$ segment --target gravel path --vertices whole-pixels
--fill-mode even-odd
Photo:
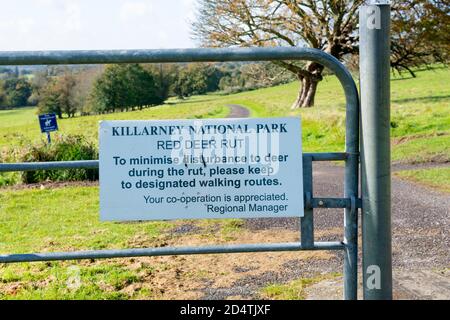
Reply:
[[[450,266],[450,195],[443,193],[409,182],[393,177],[392,182],[392,225],[393,261],[394,267],[403,268],[437,268]],[[344,172],[343,167],[322,162],[315,162],[313,168],[314,180],[314,197],[343,197],[343,186]],[[320,231],[342,228],[343,224],[343,209],[316,209],[314,214],[315,230]],[[299,230],[299,219],[293,218],[269,218],[267,219],[246,219],[245,226],[250,229],[257,230],[275,228]],[[433,164],[405,165],[393,165],[392,171],[428,168],[443,166],[448,166],[448,164]],[[244,117],[249,116],[249,110],[239,105],[229,105],[232,109],[229,117]],[[331,233],[329,235],[317,238],[316,240],[342,240]]]
[[[450,267],[450,195],[399,179],[392,178],[392,225],[393,261],[394,267],[407,269],[416,268],[439,268]],[[343,197],[343,167],[322,163],[314,163],[314,195],[318,197]],[[343,212],[339,209],[316,209],[314,217],[315,221],[315,230],[325,230],[343,226]],[[245,222],[247,227],[253,229],[279,228],[298,229],[299,225],[298,219],[250,219]]]
[[[396,163],[392,164],[391,168],[393,172],[401,171],[406,170],[430,169],[437,168],[446,168],[450,167],[450,163],[448,162],[428,162],[430,163],[426,163],[408,164]]]
[[[228,104],[230,105],[226,105],[230,108],[230,113],[228,116],[228,118],[245,118],[250,116],[250,111],[246,108],[240,105],[234,104]]]
[[[429,299],[444,296],[450,299],[450,273],[439,274],[450,267],[450,195],[395,178],[392,179],[392,236],[394,280],[394,297],[400,299]],[[307,277],[317,273],[342,272],[342,252],[335,252],[335,258],[327,262],[310,260],[305,263],[298,260],[287,266],[282,272],[264,275],[261,279],[252,279],[255,285],[259,283],[287,282],[300,277]],[[343,167],[325,163],[314,163],[314,195],[326,197],[343,197]],[[314,216],[316,234],[325,234],[325,236],[316,236],[316,241],[342,241],[343,209],[316,209]],[[299,230],[299,219],[291,218],[275,218],[271,219],[245,219],[245,226],[253,230],[259,230],[272,228]],[[342,280],[338,281],[327,281],[308,290],[308,297],[314,299],[340,299],[342,295]],[[361,264],[361,242],[359,253]],[[242,284],[236,283],[237,288]]]
[[[413,183],[393,177],[392,182],[392,234],[394,281],[396,283],[397,297],[406,298],[427,298],[423,295],[413,295],[402,277],[405,273],[411,276],[418,273],[431,273],[435,270],[449,269],[450,265],[450,195]],[[315,197],[343,197],[344,167],[322,162],[316,162],[313,167],[314,183],[313,189]],[[328,272],[332,270],[340,272],[342,267],[342,252],[336,252],[336,259],[332,259],[328,265],[312,263],[300,263],[294,260],[292,269],[287,265],[285,272],[270,275],[266,273],[264,279],[248,279],[254,284],[261,282],[267,283],[288,281],[314,272]],[[315,228],[316,232],[324,235],[316,237],[316,241],[325,241],[342,240],[343,209],[316,209],[314,214]],[[267,219],[245,219],[245,227],[255,231],[274,228],[293,230],[299,230],[299,219],[293,218],[269,218]],[[448,166],[448,164],[432,163],[411,165],[397,164],[392,165],[392,171],[430,168]],[[236,283],[234,288],[227,288],[220,294],[210,292],[205,296],[225,297],[227,290],[242,290],[242,283]],[[433,290],[432,281],[426,280],[420,281],[418,276],[418,288]],[[233,108],[231,114],[239,114],[239,117],[244,117],[245,113],[242,106],[236,105],[229,105]],[[450,283],[450,277],[446,276],[444,280],[438,276],[436,282],[448,287]],[[428,289],[425,282],[430,284]]]

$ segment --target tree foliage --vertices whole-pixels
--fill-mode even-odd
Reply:
[[[56,114],[59,118],[62,118],[62,110],[61,105],[59,100],[59,96],[58,92],[53,89],[56,87],[54,82],[52,82],[52,83],[48,85],[44,91],[42,93],[41,99],[38,105],[38,113],[41,114],[48,113],[52,113]]]
[[[200,0],[198,15],[193,27],[194,33],[204,46],[306,46],[322,50],[342,61],[350,55],[358,55],[358,9],[365,2],[361,0],[227,0],[223,1],[213,0]],[[448,39],[448,10],[448,6],[441,5],[449,0],[410,0],[406,1],[396,1],[393,7],[393,53],[398,52],[393,61],[393,66],[399,70],[419,61],[426,62],[425,57],[431,57],[433,52],[440,52],[441,48],[435,38]],[[295,75],[301,84],[298,96],[292,107],[312,107],[318,83],[322,80],[323,66],[314,62],[300,63],[285,61],[276,63]],[[423,47],[420,54],[424,56],[419,60],[407,47],[412,49],[420,43]],[[446,14],[447,29],[436,28],[436,24],[440,26]],[[421,13],[416,13],[418,5]],[[424,32],[428,36],[421,36]]]
[[[101,68],[96,67],[83,70],[66,69],[63,71],[59,71],[57,76],[48,76],[47,72],[37,73],[33,79],[33,96],[28,100],[36,100],[38,103],[38,113],[56,113],[60,118],[64,116],[73,117],[78,114],[85,115],[92,113],[91,102],[90,96],[94,81],[99,75]],[[29,101],[30,105],[34,101]]]
[[[0,96],[4,96],[2,97],[3,103],[9,107],[17,107],[26,106],[29,97],[31,96],[32,90],[30,83],[26,79],[22,78],[11,78],[4,81],[2,86],[2,90],[0,90]]]
[[[392,30],[391,65],[393,69],[399,72],[408,71],[415,78],[415,74],[412,68],[437,62],[445,63],[449,60],[450,48],[450,2],[447,0],[410,0],[394,2],[392,14]]]
[[[0,83],[0,107],[4,106],[6,103],[6,95],[3,87],[3,83],[1,81]]]
[[[218,68],[213,64],[197,63],[193,63],[184,66],[184,67],[178,70],[176,78],[172,86],[172,91],[180,98],[184,98],[193,95],[203,94],[215,91],[219,89],[219,83],[224,74],[222,70]]]
[[[162,103],[167,97],[161,95],[162,91],[154,76],[149,70],[145,70],[141,65],[135,64],[127,65],[112,65],[107,67],[102,75],[98,78],[93,87],[93,97],[96,107],[96,111],[101,112],[126,111],[130,109],[141,108]]]

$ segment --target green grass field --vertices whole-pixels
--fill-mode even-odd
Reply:
[[[98,249],[130,246],[129,241],[135,237],[141,236],[150,241],[169,225],[165,223],[120,224],[108,223],[100,223],[96,214],[98,210],[98,189],[94,187],[70,187],[50,190],[29,190],[4,192],[0,193],[0,203],[2,223],[0,249],[1,253],[87,249]],[[84,280],[89,279],[89,284],[85,283],[81,290],[74,291],[67,288],[67,282],[70,275],[67,270],[72,262],[56,262],[52,263],[22,264],[0,266],[0,298],[37,299],[80,298],[112,298],[116,299],[124,297],[118,290],[123,286],[138,280],[139,276],[117,263],[100,263],[95,267],[85,268],[81,265],[80,273]],[[13,295],[8,289],[11,282],[19,286]],[[111,290],[100,289],[102,284],[106,287],[112,286]],[[47,286],[49,278],[53,280]]]
[[[182,220],[175,222],[150,222],[128,223],[100,222],[98,218],[99,205],[98,196],[98,187],[79,187],[73,186],[64,188],[0,191],[0,254],[17,253],[112,249],[166,246],[166,241],[173,241],[179,245],[183,244],[183,233],[177,236],[172,233],[168,236],[168,231],[187,222]],[[145,263],[133,268],[134,259],[112,259],[93,261],[74,261],[39,263],[0,264],[0,299],[120,299],[141,298],[150,299],[161,298],[160,294],[152,291],[152,287],[134,288],[133,284],[145,282],[144,278],[151,277],[152,273],[165,271],[169,267],[165,262],[156,261],[152,264]],[[205,240],[209,237],[216,242],[225,242],[235,239],[231,236],[239,230],[241,224],[236,218],[224,221],[206,220],[193,222],[199,227],[206,229],[201,236]],[[75,290],[69,286],[74,266],[82,282]],[[209,226],[214,233],[208,233]],[[132,286],[133,290],[124,290]]]
[[[190,119],[199,118],[227,117],[229,109],[222,105],[211,105],[199,103],[187,103],[177,105],[165,105],[131,112],[115,113],[73,118],[69,119],[65,118],[58,120],[59,132],[56,134],[81,134],[94,141],[97,141],[98,123],[101,120],[125,120],[129,119],[138,120],[173,119],[186,118]],[[14,110],[0,111],[0,147],[4,147],[10,145],[18,145],[26,143],[32,143],[39,140],[44,139],[44,135],[41,134],[35,108],[22,108]]]
[[[291,111],[290,107],[297,93],[298,83],[290,84],[231,95],[219,95],[215,94],[192,97],[183,101],[171,100],[168,104],[140,111],[64,119],[59,121],[60,133],[82,134],[93,140],[97,139],[98,120],[107,119],[158,119],[227,117],[228,111],[227,104],[241,104],[250,109],[252,117],[296,116],[301,114],[303,125],[303,145],[305,151],[338,151],[343,150],[345,138],[344,133],[344,124],[345,101],[339,82],[333,77],[326,77],[319,87],[315,107]],[[445,162],[450,160],[450,93],[448,86],[450,82],[450,69],[437,68],[429,71],[419,71],[415,79],[409,78],[405,79],[397,78],[392,80],[392,116],[393,160],[397,162],[406,162],[410,163],[434,161]],[[0,111],[0,146],[14,145],[32,142],[44,138],[39,129],[36,115],[32,107],[10,111]]]
[[[262,289],[262,293],[264,298],[275,300],[305,300],[305,289],[309,286],[321,281],[333,279],[342,275],[331,273],[331,274],[323,275],[312,278],[302,278],[290,282],[285,284],[272,284]]]
[[[19,190],[7,188],[0,189],[0,253],[48,252],[68,250],[101,249],[168,245],[167,241],[184,244],[182,236],[177,241],[172,238],[167,239],[167,232],[177,224],[166,222],[126,223],[106,223],[98,221],[98,188],[94,186],[82,187],[72,186],[52,189],[29,189]],[[96,142],[98,121],[104,119],[153,119],[226,117],[229,111],[228,104],[240,104],[249,108],[253,117],[292,116],[301,115],[303,126],[303,142],[305,151],[342,151],[344,146],[345,107],[343,94],[339,84],[333,77],[328,77],[320,84],[315,108],[290,111],[290,106],[298,90],[298,84],[294,83],[276,87],[229,95],[218,94],[192,97],[183,101],[172,100],[166,105],[140,111],[59,120],[60,133],[82,134]],[[136,262],[132,258],[100,261],[60,262],[0,265],[0,299],[108,299],[161,298],[161,293],[153,291],[150,280],[163,275],[171,267],[166,260],[155,260],[151,263]],[[407,163],[439,162],[446,163],[450,158],[450,69],[435,69],[430,71],[419,71],[417,79],[393,79],[392,84],[392,161]],[[8,111],[0,111],[0,148],[30,143],[44,138],[40,132],[34,107]],[[399,172],[395,175],[450,192],[450,172],[448,168],[429,169]],[[274,284],[263,289],[262,296],[273,299],[282,298],[287,299],[302,298],[304,287],[315,281],[301,279],[288,284]],[[240,224],[233,220],[214,222],[214,228],[219,228],[220,239],[216,239],[217,233],[203,235],[217,241],[229,241],[240,228]],[[73,272],[78,273],[82,281],[80,286],[70,287]],[[206,225],[213,222],[195,222]],[[204,277],[203,271],[195,276]]]
[[[405,170],[395,173],[396,176],[418,183],[423,184],[432,188],[442,191],[450,192],[450,166],[447,167],[439,168],[419,169],[415,170]]]

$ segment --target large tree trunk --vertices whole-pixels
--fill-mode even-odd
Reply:
[[[299,92],[295,101],[291,107],[291,109],[304,108],[313,107],[314,105],[315,96],[317,88],[319,81],[311,77],[305,77],[299,81],[301,83]]]
[[[299,92],[296,100],[291,107],[291,109],[304,108],[313,107],[318,84],[322,79],[322,75],[323,67],[316,63],[309,63],[303,73],[297,75],[298,78],[301,84]]]

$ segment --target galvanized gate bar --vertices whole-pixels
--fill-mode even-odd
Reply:
[[[0,163],[0,172],[28,171],[43,170],[48,170],[71,169],[99,169],[99,160],[83,160],[81,161],[64,161],[42,162],[6,163]]]
[[[302,247],[305,249],[312,248],[314,245],[314,222],[312,201],[313,187],[313,174],[312,161],[311,157],[303,156],[303,179],[304,197],[305,195],[304,204],[305,204],[304,215],[300,220],[301,238]]]
[[[346,160],[344,188],[344,197],[351,200],[350,207],[346,206],[344,210],[344,242],[345,246],[344,259],[344,282],[346,285],[344,289],[344,299],[349,300],[357,300],[357,289],[358,243],[358,205],[361,205],[358,203],[358,171],[354,174],[354,167],[358,168],[359,160],[359,156],[355,153]]]
[[[94,169],[99,168],[99,160],[80,160],[78,161],[64,161],[42,162],[35,162],[13,163],[0,163],[0,172],[28,171],[41,170],[73,169]],[[314,161],[342,161],[348,159],[348,154],[344,153],[303,153],[303,157],[310,157]]]
[[[346,101],[346,148],[344,153],[305,154],[305,182],[309,191],[305,189],[305,216],[302,220],[302,232],[301,237],[304,242],[275,244],[259,244],[174,248],[158,248],[110,250],[30,254],[12,254],[0,256],[0,262],[15,262],[105,258],[163,255],[252,252],[306,250],[344,250],[344,299],[357,299],[357,212],[361,202],[358,198],[359,144],[359,99],[355,83],[349,71],[334,57],[320,50],[307,48],[285,47],[276,48],[243,48],[143,50],[82,51],[5,52],[0,52],[0,65],[41,65],[66,64],[148,63],[251,61],[296,60],[307,60],[317,62],[330,69],[338,78],[344,90]],[[345,160],[345,184],[344,198],[314,198],[312,192],[312,161],[332,161],[334,160]],[[343,242],[314,242],[312,207],[326,208],[333,207],[345,208],[344,229],[345,233]],[[0,172],[81,168],[98,168],[98,161],[80,161],[37,163],[0,164]]]
[[[356,208],[361,208],[361,199],[356,199],[356,203],[352,203],[352,198],[338,198],[316,197],[312,197],[312,161],[339,160],[347,159],[347,154],[343,153],[303,153],[303,160],[304,176],[305,208],[309,213],[314,208],[347,208],[351,209],[353,204]],[[39,170],[53,170],[76,169],[98,169],[99,165],[99,160],[84,160],[82,161],[66,161],[44,162],[16,163],[0,163],[0,172],[12,172],[19,171],[21,172]],[[301,233],[303,234],[302,242],[306,248],[305,243],[309,243],[308,246],[312,246],[313,238],[313,218],[310,216],[308,221],[303,218],[301,219],[302,227]]]
[[[41,261],[70,260],[93,259],[101,259],[108,258],[150,256],[179,255],[208,254],[242,253],[257,252],[299,251],[305,250],[300,242],[295,242],[291,243],[244,244],[234,245],[221,245],[213,246],[191,247],[144,248],[132,249],[102,250],[46,253],[26,254],[18,254],[0,255],[0,263],[36,262]],[[306,250],[340,250],[344,249],[344,244],[340,242],[317,242],[312,246]]]

